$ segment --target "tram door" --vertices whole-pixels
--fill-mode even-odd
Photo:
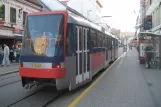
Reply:
[[[76,28],[77,32],[76,41],[77,39],[76,44],[77,44],[76,51],[76,67],[77,65],[76,69],[77,67],[76,74],[76,84],[79,84],[89,79],[90,76],[89,75],[90,68],[89,53],[88,42],[89,38],[88,33],[89,33],[89,29],[87,28],[85,28],[77,26]]]

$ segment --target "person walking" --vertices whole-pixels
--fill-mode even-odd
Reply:
[[[9,59],[10,59],[11,63],[13,63],[14,57],[14,45],[10,48],[10,52]]]
[[[2,64],[3,56],[3,49],[1,45],[0,46],[0,64]]]
[[[4,53],[2,66],[6,65],[7,63],[7,66],[10,66],[9,54],[10,54],[9,48],[5,43],[4,46]]]
[[[153,51],[153,48],[151,44],[148,44],[145,48],[145,56],[146,68],[151,68],[151,67],[150,63],[153,56],[152,49]]]

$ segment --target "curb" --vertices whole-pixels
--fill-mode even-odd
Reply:
[[[15,69],[15,70],[2,73],[0,73],[0,77],[1,76],[9,74],[18,72],[18,69]]]

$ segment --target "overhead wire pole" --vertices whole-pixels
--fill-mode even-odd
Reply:
[[[107,24],[105,20],[102,20],[106,23],[95,23],[98,24],[105,24],[109,31],[110,26],[108,25]],[[113,16],[102,16],[101,19],[104,18],[108,18]]]

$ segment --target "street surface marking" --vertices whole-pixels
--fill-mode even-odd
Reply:
[[[118,67],[117,65],[116,69],[120,68],[120,67],[123,63],[125,57],[118,63]]]
[[[75,107],[78,102],[86,95],[91,88],[93,88],[94,85],[95,87],[95,85],[106,73],[117,61],[122,57],[120,56],[108,69],[104,72],[91,84],[84,92],[80,94],[81,95],[77,97],[68,107]]]

